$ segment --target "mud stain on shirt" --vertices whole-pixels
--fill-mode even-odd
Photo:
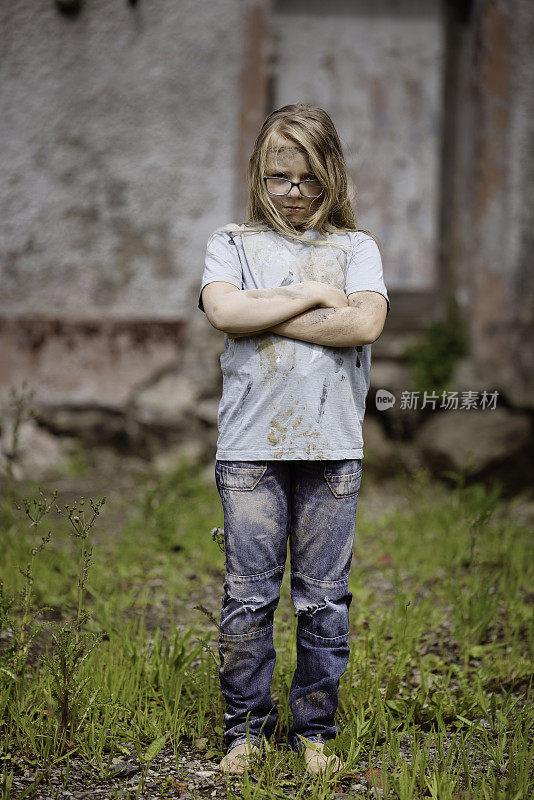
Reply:
[[[322,431],[314,421],[310,419],[309,411],[302,407],[300,400],[294,397],[286,398],[282,397],[280,407],[270,420],[267,438],[273,449],[273,458],[284,458],[287,452],[296,449],[303,452],[308,458],[324,458],[323,450],[326,445]]]
[[[299,272],[298,281],[312,280],[327,284],[343,290],[345,285],[344,255],[337,252],[327,251],[327,248],[310,247],[305,257],[299,264]]]
[[[295,348],[294,343],[291,339],[282,337],[276,334],[268,334],[260,337],[256,337],[256,350],[259,356],[259,367],[265,379],[277,384],[281,379],[289,374],[295,366]]]
[[[237,405],[235,409],[235,414],[241,414],[242,412],[245,401],[249,394],[252,388],[253,384],[252,378],[251,380],[250,378]]]
[[[324,379],[322,393],[320,400],[318,416],[317,420],[319,423],[324,412],[324,407],[328,393],[328,383],[329,383],[328,379]]]
[[[331,347],[282,336],[266,330],[255,336],[226,339],[226,353],[221,357],[224,385],[218,416],[218,457],[225,459],[291,459],[324,460],[332,458],[360,457],[362,453],[361,424],[369,380],[370,347]],[[355,268],[369,272],[366,261],[356,262],[350,257],[363,235],[358,232],[335,235],[331,247],[309,231],[309,238],[317,238],[317,244],[292,240],[269,230],[235,237],[236,248],[220,247],[216,257],[230,263],[237,284],[241,278],[242,288],[264,297],[274,296],[283,286],[288,295],[300,281],[313,280],[345,291],[348,269],[351,264],[351,285],[365,286],[365,277],[355,276]],[[321,308],[315,319],[338,313],[337,309]],[[226,274],[221,267],[218,273],[213,265],[209,277],[222,280]],[[345,250],[332,246],[337,240],[346,244]]]
[[[284,445],[288,430],[288,424],[290,419],[294,412],[293,408],[286,408],[286,410],[275,416],[270,420],[270,424],[268,436],[268,440],[273,447],[279,447]]]

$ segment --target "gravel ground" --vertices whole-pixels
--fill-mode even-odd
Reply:
[[[139,793],[139,800],[166,797],[188,799],[226,797],[230,785],[237,793],[241,780],[238,776],[225,776],[218,770],[218,762],[203,758],[199,752],[193,748],[182,747],[178,759],[179,769],[176,765],[172,746],[167,746],[162,750],[146,773],[144,780],[143,791]],[[91,776],[91,765],[78,758],[71,758],[68,779],[65,767],[50,770],[50,785],[36,788],[35,800],[50,800],[54,798],[70,798],[92,800],[99,798],[114,800],[118,798],[136,798],[141,778],[141,769],[132,744],[132,753],[129,757],[113,758],[109,769],[114,776],[103,780],[96,769]],[[381,797],[379,769],[374,769],[375,791],[367,762],[362,761],[355,769],[340,779],[332,789],[332,798],[366,796],[368,790],[373,797]],[[40,775],[47,776],[41,771],[26,770],[14,779],[11,796],[15,799]],[[295,786],[296,776],[289,772],[280,772],[277,778],[277,786],[282,789],[286,784],[289,792]],[[409,760],[411,756],[408,744],[401,749],[403,757]],[[299,780],[311,783],[315,780],[303,771]],[[393,763],[387,763],[388,772],[394,768]],[[457,797],[469,797],[466,793]]]
[[[36,788],[35,800],[50,800],[54,798],[72,798],[79,800],[134,798],[149,800],[164,797],[188,799],[226,797],[230,785],[238,793],[241,777],[222,775],[217,767],[219,762],[203,757],[200,749],[190,746],[181,746],[177,767],[172,745],[165,746],[153,761],[145,776],[142,791],[138,793],[142,773],[133,744],[130,744],[130,755],[112,759],[109,770],[112,777],[101,778],[97,768],[79,758],[70,759],[68,778],[64,766],[51,769],[49,773],[50,785]],[[376,789],[373,788],[373,779],[366,761],[361,761],[352,771],[341,777],[331,789],[331,798],[356,797],[382,797],[379,763],[373,770]],[[46,779],[44,771],[16,770],[11,797],[16,800],[40,774]],[[296,781],[312,783],[315,779],[307,775],[302,767],[300,778],[289,772],[279,772],[276,785],[280,788],[294,789]],[[480,774],[488,765],[479,757],[479,752],[474,749],[466,755],[472,772]],[[404,760],[410,762],[413,757],[407,736],[401,745],[400,752]],[[461,789],[454,796],[463,800],[472,797],[472,793]],[[392,772],[396,765],[388,760],[387,773]],[[439,756],[431,747],[430,752],[431,762]]]

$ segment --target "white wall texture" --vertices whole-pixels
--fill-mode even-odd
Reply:
[[[126,1],[90,0],[75,18],[60,14],[52,0],[19,0],[0,4],[2,39],[0,199],[0,228],[2,239],[0,315],[9,316],[37,313],[68,318],[93,317],[178,319],[191,314],[201,273],[205,243],[211,230],[233,218],[232,183],[239,108],[238,80],[241,58],[241,3],[237,0],[218,0],[214,3],[191,0],[154,0],[131,7]]]

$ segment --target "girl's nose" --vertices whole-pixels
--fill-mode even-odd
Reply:
[[[289,196],[297,197],[302,196],[298,186],[292,186],[290,192],[289,191]]]

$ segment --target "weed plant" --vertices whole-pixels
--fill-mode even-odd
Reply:
[[[295,662],[295,618],[288,591],[288,567],[275,620],[276,663],[272,691],[281,713],[265,759],[242,777],[227,779],[223,796],[231,798],[328,798],[345,788],[353,797],[416,798],[492,800],[524,800],[534,795],[532,722],[532,541],[529,529],[511,521],[498,488],[465,486],[461,476],[453,490],[435,485],[426,471],[398,477],[409,506],[407,511],[385,511],[378,520],[367,517],[363,481],[350,586],[352,594],[349,666],[341,681],[338,719],[342,732],[329,746],[343,758],[348,771],[328,780],[308,777],[300,758],[287,749],[286,738],[291,720],[287,697]],[[125,522],[106,526],[105,499],[62,506],[32,486],[33,499],[18,500],[16,491],[0,502],[2,557],[0,565],[0,769],[3,800],[11,796],[14,775],[28,768],[36,777],[24,796],[43,788],[55,767],[64,766],[66,786],[72,755],[84,758],[88,787],[110,779],[113,758],[136,755],[141,770],[136,795],[143,791],[149,769],[165,746],[173,747],[177,780],[187,777],[181,755],[192,750],[206,760],[222,758],[223,705],[218,682],[217,612],[204,598],[213,586],[220,597],[224,572],[221,509],[216,487],[201,478],[201,464],[187,463],[165,477],[147,472],[135,497],[115,499],[116,510],[130,508]]]
[[[426,391],[442,392],[448,389],[457,362],[469,352],[467,323],[456,305],[452,302],[447,311],[447,317],[443,320],[433,322],[428,327],[421,342],[404,348],[403,356],[411,367],[412,381],[412,389],[422,394]]]

